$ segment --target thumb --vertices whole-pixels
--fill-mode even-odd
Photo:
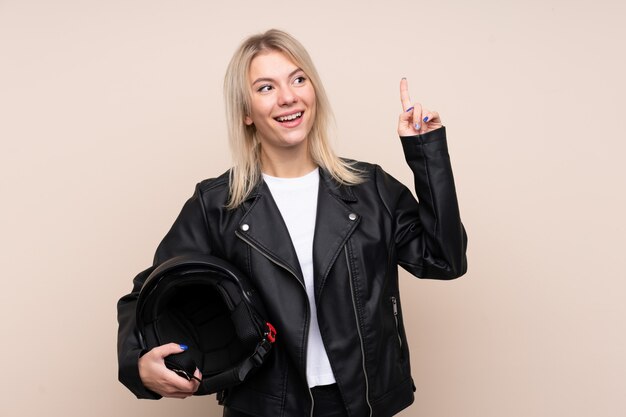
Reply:
[[[400,114],[400,122],[411,122],[413,117],[414,108],[415,107],[411,106],[408,108]]]
[[[175,354],[181,353],[187,350],[189,348],[183,344],[171,343],[163,345],[154,348],[155,352],[159,357],[164,358],[170,355]]]

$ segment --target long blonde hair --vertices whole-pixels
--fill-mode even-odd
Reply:
[[[248,73],[252,60],[262,52],[271,51],[281,52],[301,68],[308,77],[314,89],[316,97],[316,115],[308,139],[309,152],[314,162],[323,169],[329,172],[334,179],[341,183],[350,185],[362,182],[360,172],[349,163],[335,155],[329,143],[329,130],[334,117],[320,78],[307,51],[295,38],[283,31],[272,29],[264,33],[252,36],[244,40],[233,56],[227,69],[224,82],[224,94],[229,141],[233,158],[233,166],[230,172],[230,192],[228,208],[235,208],[245,200],[261,178],[260,145],[254,125],[245,125],[244,120],[251,111]]]

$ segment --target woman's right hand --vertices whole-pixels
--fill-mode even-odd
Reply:
[[[138,364],[140,377],[144,386],[154,392],[164,397],[178,398],[183,399],[193,395],[199,387],[199,382],[194,379],[188,381],[166,367],[164,362],[164,358],[172,354],[182,353],[184,350],[181,346],[175,343],[170,343],[153,348],[142,356],[139,360]],[[196,368],[194,375],[200,380],[202,377],[200,371]]]

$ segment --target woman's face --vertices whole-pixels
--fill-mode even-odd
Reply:
[[[251,96],[251,113],[245,117],[245,124],[250,125],[254,124],[259,139],[265,151],[276,151],[299,148],[306,149],[307,139],[315,118],[316,102],[315,91],[307,76],[301,69],[282,53],[275,51],[269,51],[257,55],[251,62],[248,76]]]

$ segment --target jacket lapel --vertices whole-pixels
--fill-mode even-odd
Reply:
[[[324,286],[327,277],[332,266],[344,247],[345,243],[360,222],[360,217],[348,203],[357,202],[350,187],[340,185],[335,181],[324,170],[320,170],[320,183],[314,240],[313,245],[313,262],[314,266],[316,299],[318,299]]]
[[[287,228],[268,187],[262,180],[257,187],[257,191],[246,202],[247,209],[239,224],[237,235],[273,262],[288,270],[304,285],[303,275]]]

